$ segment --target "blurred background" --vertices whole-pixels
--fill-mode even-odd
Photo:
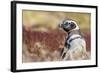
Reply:
[[[65,37],[67,37],[67,33],[60,29],[59,29],[58,25],[63,19],[68,18],[76,21],[79,26],[83,36],[84,36],[84,37],[86,41],[86,47],[88,52],[90,53],[91,49],[91,31],[90,29],[91,25],[90,27],[91,22],[90,19],[91,21],[90,17],[91,19],[91,14],[87,13],[68,12],[45,11],[39,11],[27,10],[23,10],[22,16],[23,18],[23,49],[22,47],[23,51],[22,53],[23,55],[22,61],[25,63],[27,62],[31,62],[48,61],[59,61],[61,60],[59,55],[60,49],[64,47]]]

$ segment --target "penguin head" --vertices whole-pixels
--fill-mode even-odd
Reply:
[[[72,30],[79,30],[79,26],[77,24],[74,20],[68,20],[70,19],[66,20],[68,19],[64,20],[59,24],[59,28],[60,27],[67,32],[68,32]]]

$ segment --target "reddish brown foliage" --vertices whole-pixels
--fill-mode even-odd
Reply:
[[[83,32],[83,35],[85,39],[86,43],[86,47],[88,51],[91,50],[91,36],[89,32]]]
[[[51,50],[52,49],[53,50],[58,49],[59,51],[59,45],[64,45],[63,42],[64,44],[64,40],[66,36],[66,33],[60,31],[46,32],[35,31],[31,32],[32,31],[26,31],[24,28],[23,33],[23,42],[25,42],[28,46],[29,48],[33,48],[35,43],[37,42],[41,42],[42,44],[46,45],[47,48]]]
[[[34,45],[36,42],[40,42],[45,45],[46,45],[46,48],[52,50],[57,50],[55,49],[59,50],[59,46],[61,45],[65,45],[64,44],[65,41],[64,41],[67,34],[61,31],[55,31],[47,32],[33,31],[26,31],[24,28],[23,31],[23,42],[26,43],[29,48],[33,48],[34,50]],[[86,41],[87,50],[90,50],[91,46],[90,48],[91,42],[90,44],[91,40],[90,41],[91,38],[90,33],[86,32],[83,33],[83,34]]]

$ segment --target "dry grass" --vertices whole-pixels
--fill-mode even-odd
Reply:
[[[23,37],[23,56],[22,60],[23,59],[22,61],[25,63],[30,62],[37,62],[52,61],[62,61],[60,54],[61,48],[65,47],[64,46],[65,39],[66,35],[67,34],[61,31],[51,32],[44,32],[28,31],[24,30]],[[81,53],[78,53],[78,55],[76,55],[74,60],[90,59],[90,50],[87,51],[89,52],[83,53],[82,52],[82,56]],[[89,36],[85,37],[88,39],[87,37]],[[66,60],[70,60],[68,59],[66,59]],[[78,56],[80,56],[81,54],[81,57]],[[89,40],[88,41],[89,43]],[[71,60],[71,57],[70,59]]]

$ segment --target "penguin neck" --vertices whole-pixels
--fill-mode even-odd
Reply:
[[[68,32],[68,37],[71,37],[73,35],[81,35],[80,29],[76,29],[78,30],[73,30]]]

